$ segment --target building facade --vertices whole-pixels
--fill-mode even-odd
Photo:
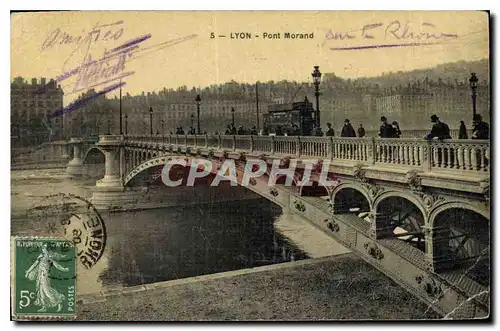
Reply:
[[[63,108],[63,99],[64,93],[60,86],[52,79],[48,83],[44,77],[39,80],[32,78],[30,84],[21,77],[17,77],[11,83],[11,132],[12,142],[14,146],[25,146],[36,145],[48,140],[63,138],[64,122],[64,115],[52,118],[51,115]]]

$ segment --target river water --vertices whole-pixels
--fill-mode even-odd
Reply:
[[[265,199],[255,199],[218,204],[204,204],[186,207],[174,207],[114,213],[104,211],[101,215],[106,226],[107,236],[106,248],[102,257],[92,268],[86,269],[78,264],[77,288],[79,294],[91,293],[118,288],[265,265],[309,258],[306,254],[278,231],[275,224],[282,223],[285,216],[280,208]],[[25,236],[45,236],[58,231],[57,226],[42,218],[30,217],[26,210],[48,203],[44,196],[59,193],[70,193],[89,198],[96,179],[71,180],[64,178],[63,169],[13,171],[11,175],[12,180],[11,201],[12,211],[11,234]]]

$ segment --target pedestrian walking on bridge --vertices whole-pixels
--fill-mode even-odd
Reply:
[[[333,130],[332,125],[331,123],[327,123],[327,128],[328,128],[325,135],[328,136],[334,136],[334,128]]]
[[[431,131],[425,138],[429,140],[438,139],[438,140],[451,139],[450,130],[447,124],[440,121],[438,116],[434,114],[431,117],[431,121],[433,124]],[[431,160],[435,165],[439,167],[448,168],[452,167],[454,163],[454,152],[452,148],[449,153],[446,148],[437,147],[437,159]],[[452,157],[448,158],[448,154]],[[434,155],[431,156],[434,157]]]
[[[379,137],[382,138],[393,138],[394,136],[394,129],[392,125],[391,125],[387,122],[387,118],[385,116],[381,116],[381,121],[382,123],[380,127],[379,133]]]
[[[341,133],[341,137],[356,137],[356,133],[354,129],[351,124],[349,119],[345,119],[343,128]]]
[[[365,137],[365,130],[362,124],[360,124],[358,130],[358,137],[363,138],[361,137]]]
[[[468,137],[467,130],[465,124],[463,120],[460,121],[459,134],[458,139],[468,139]]]

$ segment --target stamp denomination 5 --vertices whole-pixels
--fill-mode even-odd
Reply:
[[[14,270],[12,315],[14,319],[37,319],[74,318],[76,314],[75,298],[76,288],[76,254],[75,247],[72,242],[61,238],[45,238],[34,237],[30,238],[14,238]]]

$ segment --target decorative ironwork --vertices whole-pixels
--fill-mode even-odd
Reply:
[[[365,171],[362,164],[356,164],[353,168],[353,176],[358,180],[363,183],[367,183],[368,181],[368,179],[366,177]]]
[[[445,200],[445,198],[444,197],[426,193],[420,192],[415,192],[416,194],[420,196],[423,202],[424,207],[428,210],[432,209],[434,207]]]
[[[250,185],[255,186],[257,183],[255,178],[250,178],[249,183]]]
[[[295,208],[299,211],[301,212],[305,212],[306,210],[306,208],[302,201],[300,201],[296,200],[294,203]]]
[[[210,149],[208,152],[208,157],[213,158],[214,157],[214,153],[213,149]]]
[[[427,294],[431,297],[435,299],[440,299],[444,294],[441,286],[438,282],[433,279],[435,278],[430,278],[428,281],[423,284],[424,289]]]
[[[200,150],[202,149],[198,148],[196,150],[196,156],[200,156],[202,151]]]
[[[191,151],[190,147],[186,147],[185,154],[185,155],[189,155],[191,152]]]
[[[278,193],[277,189],[273,188],[272,187],[269,191],[271,195],[275,197],[279,195],[279,191]]]
[[[340,229],[339,225],[333,220],[331,220],[327,225],[328,228],[333,232],[338,232]]]
[[[365,250],[367,251],[369,255],[378,260],[380,260],[385,256],[375,243],[370,242],[366,242],[364,245]]]
[[[422,275],[418,276],[415,278],[415,279],[418,284],[421,284],[424,279],[424,276],[420,276]]]
[[[485,201],[484,201],[487,206],[490,202],[490,187],[489,185],[483,189],[483,193]]]
[[[415,192],[419,192],[422,191],[421,180],[419,173],[417,170],[410,170],[406,175],[405,179],[411,190]]]
[[[427,271],[433,272],[434,270],[433,261],[431,259],[427,258],[424,261],[424,266]]]
[[[383,191],[384,191],[384,188],[376,185],[374,184],[364,183],[363,185],[367,188],[369,195],[373,198],[374,198]]]
[[[180,153],[178,154],[182,153],[182,150],[180,146],[178,146],[177,149],[177,153]]]

